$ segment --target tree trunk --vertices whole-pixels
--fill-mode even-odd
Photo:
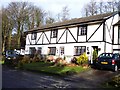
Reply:
[[[20,46],[20,35],[21,37],[20,28],[20,22],[18,22],[18,26],[17,37],[17,47],[19,50]]]

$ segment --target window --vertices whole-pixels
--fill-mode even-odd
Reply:
[[[37,33],[32,33],[31,38],[33,40],[35,40],[37,37]]]
[[[49,49],[49,55],[55,55],[56,53],[56,47],[48,47]]]
[[[81,26],[80,28],[79,26],[79,30],[78,33],[79,31],[78,35],[86,35],[87,33],[87,27],[85,26]]]
[[[50,37],[54,38],[58,38],[57,37],[58,30],[56,29],[54,30],[52,30],[52,36]]]
[[[75,49],[75,55],[78,56],[84,53],[85,51],[86,53],[86,47],[84,46],[76,46],[74,47]]]
[[[63,55],[64,53],[64,47],[60,47],[60,54]]]
[[[41,54],[42,52],[42,48],[40,47],[38,47],[38,54]]]
[[[35,54],[36,50],[35,47],[30,47],[30,54]]]

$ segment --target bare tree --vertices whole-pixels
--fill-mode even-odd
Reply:
[[[53,17],[51,12],[49,11],[46,13],[45,24],[50,24],[55,22],[55,19]]]
[[[85,11],[81,13],[85,13],[83,15],[87,16],[96,15],[98,13],[97,8],[98,10],[97,4],[95,0],[91,0],[88,4],[84,5],[83,11]]]
[[[119,0],[118,5],[118,10],[120,13],[120,0]]]
[[[69,10],[67,6],[66,6],[62,8],[61,16],[61,20],[64,21],[69,19]]]
[[[117,0],[114,0],[106,2],[105,1],[103,2],[102,0],[99,2],[96,1],[98,0],[91,0],[90,2],[85,5],[84,4],[83,11],[85,11],[81,13],[85,13],[82,15],[89,16],[99,14],[111,12],[114,12],[118,10],[118,5],[119,7],[118,2]]]

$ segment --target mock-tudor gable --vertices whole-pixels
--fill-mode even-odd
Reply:
[[[113,13],[109,13],[96,15],[87,17],[77,18],[69,20],[63,22],[59,22],[51,24],[38,27],[30,30],[26,32],[26,39],[25,54],[31,54],[32,50],[31,48],[35,48],[37,50],[41,49],[41,54],[49,55],[53,55],[59,57],[66,56],[64,57],[70,58],[74,56],[78,56],[84,53],[85,52],[88,56],[92,64],[92,55],[94,50],[96,49],[99,56],[102,53],[108,52],[112,53],[115,52],[120,53],[120,23],[119,19],[120,17],[117,11]],[[32,36],[35,36],[34,39],[33,40]],[[38,35],[36,36],[34,35]]]

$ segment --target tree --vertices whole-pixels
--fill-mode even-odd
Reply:
[[[98,56],[96,49],[94,49],[92,57],[93,62]]]
[[[47,12],[46,15],[45,25],[46,24],[50,24],[55,22],[55,20],[52,16],[51,12]]]
[[[4,8],[2,8],[2,47],[3,45],[2,51],[4,51],[6,49],[10,49],[11,39],[12,31],[13,27],[13,23],[11,19],[12,18],[9,18],[7,14],[8,14],[7,10]],[[6,46],[6,47],[5,48],[5,46]]]
[[[8,14],[7,14],[9,18],[13,21],[14,29],[13,27],[14,31],[17,33],[17,42],[18,48],[20,48],[20,44],[21,40],[20,42],[21,39],[20,39],[24,31],[24,30],[28,29],[26,30],[30,29],[29,30],[32,28],[39,27],[39,24],[40,26],[43,22],[43,16],[44,18],[43,11],[39,8],[34,6],[30,3],[26,2],[13,2],[9,4],[7,8],[7,10]]]
[[[97,4],[95,0],[92,0],[88,3],[90,4],[86,4],[83,9],[84,13],[83,11],[84,14],[83,15],[89,16],[96,15],[98,13],[97,10],[98,6],[97,8]]]
[[[61,16],[61,20],[64,21],[68,20],[69,18],[69,10],[67,6],[66,6],[62,8]]]
[[[91,0],[90,2],[85,5],[84,6],[82,12],[84,16],[92,16],[93,15],[106,13],[110,12],[114,12],[118,10],[118,5],[119,7],[118,3],[119,2],[115,0],[104,2],[106,1],[103,2],[102,0],[99,2],[96,1],[98,0]]]
[[[118,5],[118,10],[120,13],[120,0],[119,0]]]

